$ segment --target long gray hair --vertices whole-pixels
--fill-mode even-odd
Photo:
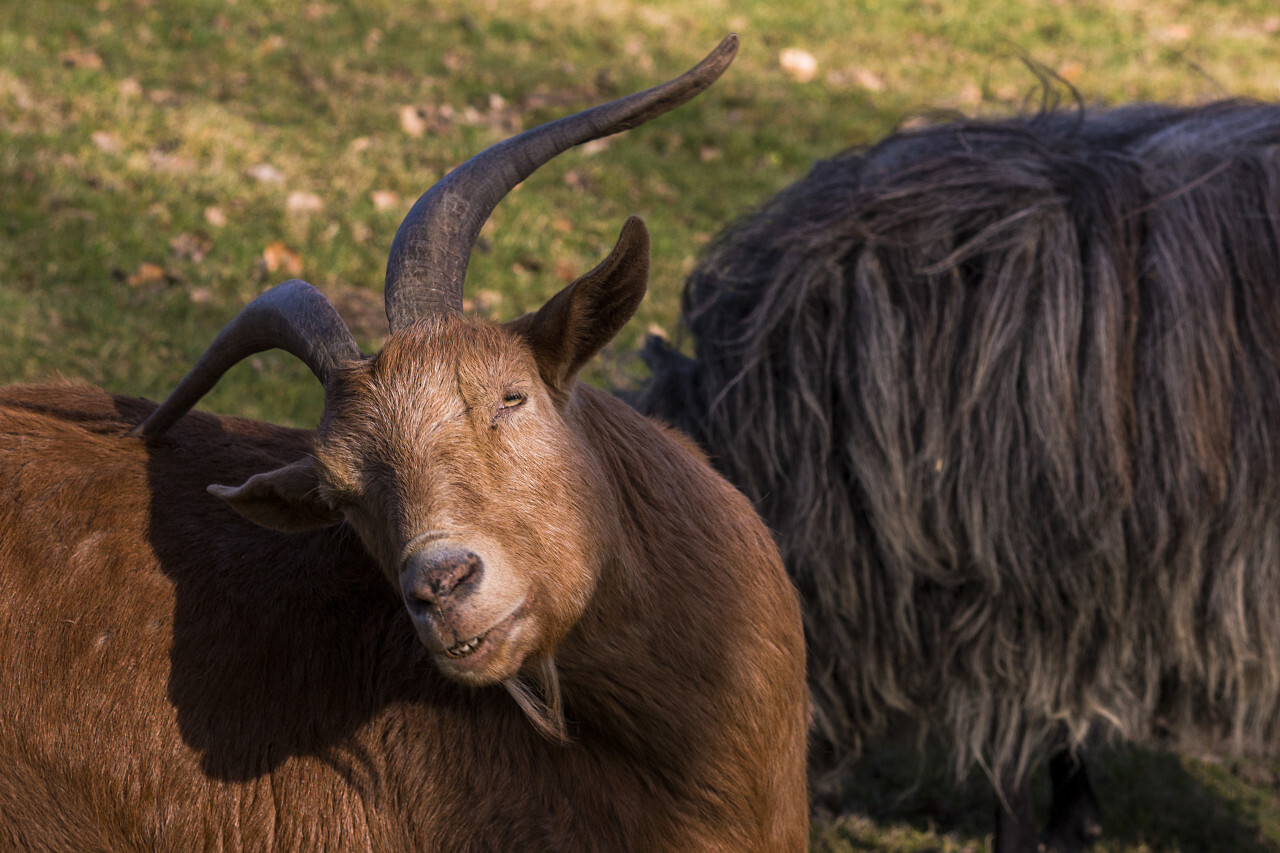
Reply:
[[[998,784],[1017,785],[1043,755],[1099,733],[1141,738],[1159,717],[1179,731],[1226,737],[1235,747],[1275,752],[1280,676],[1280,107],[1232,100],[1196,108],[1137,106],[1098,112],[1054,110],[1004,121],[966,121],[893,135],[873,148],[828,160],[720,237],[688,281],[683,310],[697,352],[693,362],[655,341],[646,353],[654,371],[638,405],[685,428],[752,499],[773,529],[805,603],[816,719],[815,782],[837,775],[865,739],[905,721],[938,728],[949,739],[958,772],[981,765]]]

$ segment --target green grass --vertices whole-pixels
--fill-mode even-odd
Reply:
[[[230,0],[26,0],[3,4],[0,21],[0,381],[34,381],[60,375],[150,397],[162,397],[239,307],[267,286],[290,276],[288,260],[338,304],[365,348],[376,348],[382,335],[381,286],[386,252],[399,219],[419,193],[451,166],[518,129],[669,78],[690,66],[731,29],[743,36],[740,57],[721,82],[691,104],[594,152],[571,151],[525,182],[495,213],[473,258],[468,290],[492,315],[506,319],[533,308],[604,256],[628,213],[644,216],[653,234],[654,268],[650,297],[591,379],[614,381],[646,329],[674,329],[680,284],[702,246],[726,223],[803,174],[814,160],[874,140],[903,122],[934,113],[1005,114],[1037,97],[1029,60],[1072,81],[1087,102],[1114,103],[1143,99],[1195,102],[1226,95],[1280,95],[1280,8],[1271,0],[987,0],[672,0],[595,2],[538,0],[368,0],[362,3]],[[1280,850],[1280,794],[1270,771],[1133,750],[1106,755],[1096,770],[1109,810],[1107,851]],[[982,850],[992,805],[981,785],[950,786],[923,769],[915,795],[897,798],[914,779],[909,753],[871,754],[852,790],[852,813],[814,826],[814,850]],[[319,414],[320,394],[304,368],[266,353],[235,369],[203,404],[210,409],[310,426]],[[789,47],[806,49],[818,62],[815,79],[801,83],[780,68],[779,53]]]

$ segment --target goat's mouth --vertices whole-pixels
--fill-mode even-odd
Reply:
[[[476,652],[489,635],[492,629],[468,640],[459,642],[448,648],[444,649],[444,653],[447,657],[455,659],[464,658]]]
[[[524,612],[522,607],[517,607],[483,632],[439,649],[436,653],[438,663],[444,672],[467,683],[489,683],[499,681],[511,675],[523,661],[512,659],[524,657],[517,649],[522,645],[517,642],[513,643],[522,632],[520,623]]]

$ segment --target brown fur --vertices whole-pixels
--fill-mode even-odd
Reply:
[[[800,850],[807,840],[803,640],[797,599],[767,532],[747,502],[681,440],[604,394],[572,382],[582,345],[558,373],[541,347],[566,311],[556,309],[504,326],[451,317],[396,333],[379,357],[347,364],[327,390],[325,417],[316,435],[256,422],[191,413],[152,444],[126,435],[152,404],[76,385],[12,387],[0,393],[0,740],[0,848],[31,850]],[[488,597],[526,593],[524,631],[471,671],[416,636],[395,582],[399,548],[410,534],[443,524],[487,554],[486,583],[446,628],[482,617]],[[519,682],[530,696],[546,698],[558,682],[568,743],[545,737],[501,686]],[[312,477],[316,487],[288,495],[307,506],[290,534],[250,523],[217,498],[252,516],[296,485]],[[508,411],[500,402],[511,387],[526,396]],[[205,492],[208,484],[248,481],[245,487]]]

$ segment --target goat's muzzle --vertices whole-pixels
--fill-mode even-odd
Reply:
[[[406,607],[415,620],[435,615],[453,601],[469,595],[476,589],[484,575],[484,563],[480,556],[472,551],[456,548],[442,549],[425,549],[409,556],[400,575],[400,584]]]
[[[402,563],[399,580],[403,601],[419,638],[445,672],[468,683],[490,683],[512,675],[523,659],[522,644],[516,639],[524,633],[520,626],[524,616],[525,595],[500,583],[499,574],[487,570],[484,558],[473,550],[453,544],[436,543],[411,553]]]

